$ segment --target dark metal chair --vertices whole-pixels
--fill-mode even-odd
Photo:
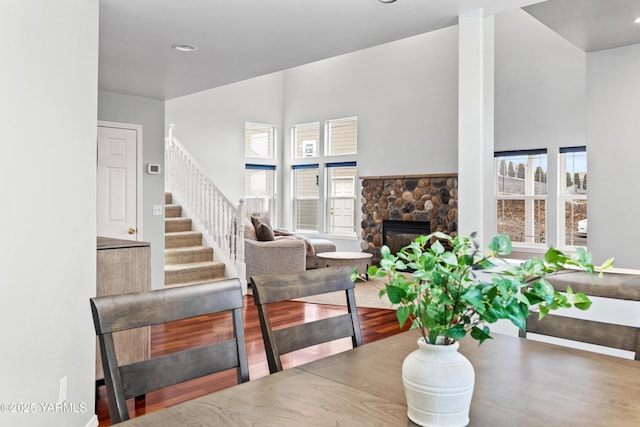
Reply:
[[[351,280],[351,267],[346,267],[322,268],[295,273],[268,275],[260,275],[251,277],[251,285],[253,292],[254,301],[258,309],[259,318],[270,372],[274,373],[282,370],[281,355],[297,350],[322,343],[351,336],[353,347],[362,346],[362,337],[355,299],[354,289],[355,285]],[[279,329],[273,329],[268,309],[268,304],[299,298],[337,291],[345,291],[347,307],[347,313],[340,315]]]
[[[110,417],[112,425],[130,418],[125,400],[169,386],[224,370],[235,368],[239,382],[249,381],[249,375],[242,316],[243,299],[240,282],[237,278],[217,282],[170,288],[141,293],[116,295],[91,298],[90,302],[103,365]],[[120,331],[224,311],[232,312],[233,336],[227,340],[126,365],[119,366],[112,334]]]

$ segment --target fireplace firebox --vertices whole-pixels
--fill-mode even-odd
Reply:
[[[425,235],[430,234],[430,221],[412,221],[390,220],[384,220],[382,224],[383,236],[383,244],[389,247],[390,251],[394,254],[398,252],[404,247],[411,243],[414,239],[421,235]]]

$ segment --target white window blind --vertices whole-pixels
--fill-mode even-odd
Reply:
[[[353,117],[354,118],[349,118],[327,121],[325,125],[326,154],[331,156],[340,155],[357,154],[357,118]]]

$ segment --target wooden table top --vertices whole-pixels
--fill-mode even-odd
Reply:
[[[122,426],[353,426],[412,426],[406,415],[406,406],[401,377],[401,366],[405,356],[416,348],[418,332],[411,331],[374,342],[352,350],[227,389],[130,420]],[[615,426],[620,427],[640,425],[640,362],[503,335],[495,334],[493,339],[480,346],[469,337],[461,342],[460,350],[474,365],[476,380],[470,416],[470,426],[490,427],[531,426]]]

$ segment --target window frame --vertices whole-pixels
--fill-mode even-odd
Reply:
[[[528,248],[545,248],[549,240],[548,231],[548,217],[549,213],[548,209],[549,205],[548,200],[548,187],[543,194],[536,194],[535,187],[536,181],[535,177],[537,168],[534,166],[535,156],[545,155],[544,161],[547,165],[547,170],[546,174],[548,175],[548,160],[547,149],[533,149],[531,150],[501,151],[494,153],[494,197],[496,208],[496,229],[500,234],[499,219],[500,210],[498,207],[499,201],[520,200],[524,201],[525,220],[524,221],[524,241],[512,241],[513,247]],[[500,172],[500,160],[510,157],[522,157],[527,156],[526,162],[524,168],[525,181],[524,186],[524,194],[500,194],[500,186],[499,182]],[[539,237],[535,237],[536,221],[535,223],[536,202],[543,202],[545,215],[539,226],[544,227],[544,233]],[[541,184],[548,185],[548,178],[539,180]],[[505,169],[508,174],[508,167],[505,163]],[[534,241],[539,238],[540,242]]]
[[[337,157],[348,156],[357,154],[357,116],[330,120],[325,121],[324,126],[324,137],[325,141],[324,148],[324,155],[328,157]],[[334,124],[346,123],[347,122],[353,122],[355,135],[355,141],[352,151],[338,154],[332,153],[331,152],[333,146],[332,142],[334,133],[332,129]]]
[[[559,195],[558,224],[559,234],[559,247],[565,250],[575,250],[579,247],[588,248],[588,233],[585,237],[585,245],[573,245],[568,243],[566,239],[567,234],[566,223],[566,207],[568,201],[581,200],[587,203],[588,199],[588,193],[586,192],[579,194],[567,194],[566,188],[567,184],[566,176],[567,172],[566,161],[566,154],[573,153],[584,153],[585,159],[585,178],[588,174],[588,167],[587,146],[574,146],[572,147],[560,147],[558,153],[558,170],[559,168],[558,177],[560,186]],[[575,227],[570,231],[577,234],[577,221]],[[575,171],[570,175],[574,180]]]
[[[246,214],[247,219],[256,214],[259,216],[268,216],[271,220],[271,224],[275,226],[277,199],[276,195],[277,181],[276,166],[274,165],[251,164],[247,163],[245,166],[245,198]],[[247,170],[260,170],[272,172],[271,181],[271,185],[267,187],[268,196],[259,196],[249,195],[246,183],[247,177]],[[265,212],[252,212],[249,208],[251,199],[266,199],[269,209]]]
[[[264,124],[260,123],[250,122],[245,122],[245,131],[244,150],[245,158],[252,159],[260,159],[269,160],[276,159],[276,147],[277,129],[275,125]],[[270,139],[268,142],[268,146],[267,150],[268,154],[266,156],[254,155],[247,151],[248,145],[248,141],[249,127],[261,127],[266,128],[268,133],[270,133]]]
[[[314,234],[341,237],[357,238],[358,211],[357,202],[353,204],[354,227],[353,232],[343,233],[334,233],[330,225],[331,221],[330,202],[330,191],[328,178],[329,174],[327,166],[332,167],[349,161],[356,169],[354,175],[354,183],[355,189],[353,198],[357,201],[358,188],[356,158],[357,152],[357,116],[328,120],[324,122],[311,122],[293,125],[291,127],[291,170],[290,174],[291,184],[291,229],[302,234]],[[318,198],[317,205],[317,230],[311,230],[304,228],[299,228],[299,200],[303,200],[297,194],[298,180],[296,174],[296,170],[306,167],[317,167]],[[350,154],[327,155],[327,146],[330,142],[329,130],[332,123],[340,122],[350,120],[355,121],[355,147],[356,153]],[[316,157],[301,157],[297,155],[297,147],[300,143],[297,139],[297,130],[302,126],[318,125],[319,135],[315,153]]]
[[[292,159],[300,160],[301,159],[318,159],[322,151],[320,146],[322,139],[320,122],[311,122],[294,125],[291,127],[291,139],[292,143],[291,147]],[[315,150],[309,152],[310,155],[304,155],[307,151],[305,146],[300,146],[300,151],[303,155],[298,156],[298,128],[312,127],[314,125],[317,129],[317,137],[315,141]],[[301,143],[308,141],[303,139]],[[316,162],[318,160],[312,160]]]
[[[355,236],[357,232],[357,218],[356,220],[358,195],[357,186],[357,164],[354,160],[349,162],[331,162],[325,164],[326,189],[325,210],[325,227],[327,235],[346,236]],[[332,211],[332,200],[351,200],[353,207],[353,223],[350,230],[347,232],[338,232],[333,228],[332,223],[333,212]],[[332,196],[331,173],[332,170],[341,169],[339,168],[347,169],[348,168],[353,169],[353,175],[348,176],[353,179],[352,186],[352,196]]]
[[[320,229],[320,218],[318,214],[318,209],[321,204],[321,192],[319,187],[320,181],[320,165],[317,163],[312,163],[306,164],[293,165],[291,170],[292,176],[292,200],[293,204],[292,209],[292,224],[294,232],[313,234],[319,233]],[[317,196],[298,196],[299,179],[297,177],[297,171],[306,170],[308,169],[314,169],[316,172],[316,176]],[[304,228],[299,227],[300,224],[298,218],[300,212],[299,201],[308,201],[311,200],[315,200],[316,202],[315,216],[316,220],[316,229]]]

